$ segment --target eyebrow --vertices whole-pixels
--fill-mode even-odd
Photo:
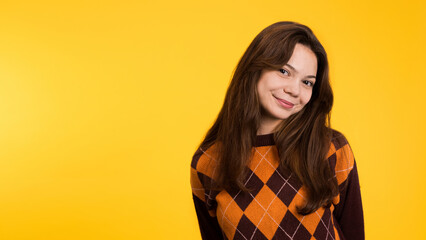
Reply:
[[[287,64],[284,65],[287,66],[293,70],[293,71],[298,72],[294,67],[287,63]],[[305,76],[308,78],[315,78],[316,80],[316,76],[312,75]]]

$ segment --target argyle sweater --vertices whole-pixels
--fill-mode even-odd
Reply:
[[[328,240],[357,240],[364,239],[364,228],[363,213],[357,169],[353,154],[346,138],[340,133],[333,129],[333,136],[327,158],[339,185],[339,195],[333,199],[333,203],[329,208],[323,207],[308,215],[304,216],[297,213],[296,206],[303,206],[307,195],[306,190],[294,173],[289,172],[281,173],[277,170],[279,163],[279,158],[272,134],[258,135],[253,150],[253,156],[248,166],[250,172],[244,182],[251,191],[246,193],[242,191],[227,192],[210,190],[206,187],[217,177],[215,144],[207,149],[199,149],[195,152],[191,164],[191,182],[193,199],[197,215],[202,238],[207,240],[224,239],[286,239],[303,240],[307,239]]]

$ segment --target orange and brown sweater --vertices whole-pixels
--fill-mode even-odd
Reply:
[[[308,215],[304,216],[297,213],[296,206],[303,206],[306,196],[305,188],[294,174],[290,172],[282,173],[277,170],[279,163],[279,158],[272,134],[262,135],[257,136],[256,143],[252,150],[254,155],[248,166],[249,172],[244,184],[252,191],[248,192],[238,191],[233,192],[221,191],[214,191],[207,188],[217,175],[216,168],[217,164],[214,145],[207,149],[199,149],[195,152],[191,165],[191,183],[194,202],[201,233],[203,239],[288,239],[347,240],[351,239],[356,240],[364,239],[364,226],[362,204],[356,163],[350,147],[345,137],[337,131],[333,131],[332,143],[328,153],[328,159],[330,166],[334,171],[339,186],[340,194],[333,199],[333,204],[328,208],[323,207]]]

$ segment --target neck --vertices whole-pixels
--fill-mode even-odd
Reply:
[[[257,131],[257,135],[263,135],[273,133],[275,129],[282,121],[281,119],[280,119],[262,118],[259,129]]]

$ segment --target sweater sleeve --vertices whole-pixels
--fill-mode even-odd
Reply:
[[[195,208],[197,215],[200,230],[201,234],[203,240],[216,240],[223,239],[221,229],[218,223],[216,215],[215,217],[210,216],[210,215],[206,207],[204,202],[194,195],[193,194],[193,199]]]
[[[219,226],[215,212],[215,208],[216,204],[214,200],[214,196],[213,191],[206,190],[206,186],[212,179],[212,173],[211,169],[212,165],[210,165],[202,151],[198,150],[194,155],[191,165],[191,172],[190,179],[192,190],[192,195],[200,230],[201,234],[203,240],[215,240],[224,239],[221,228]]]
[[[350,167],[350,172],[346,174],[346,179],[339,185],[340,195],[340,199],[339,203],[335,207],[335,209],[333,213],[338,223],[340,229],[339,230],[340,235],[342,235],[344,240],[365,240],[363,211],[360,187],[358,174],[356,162],[353,156],[352,151],[345,138],[344,140],[344,147],[341,148],[346,150],[346,154],[341,154],[340,157],[347,156],[352,163]]]

